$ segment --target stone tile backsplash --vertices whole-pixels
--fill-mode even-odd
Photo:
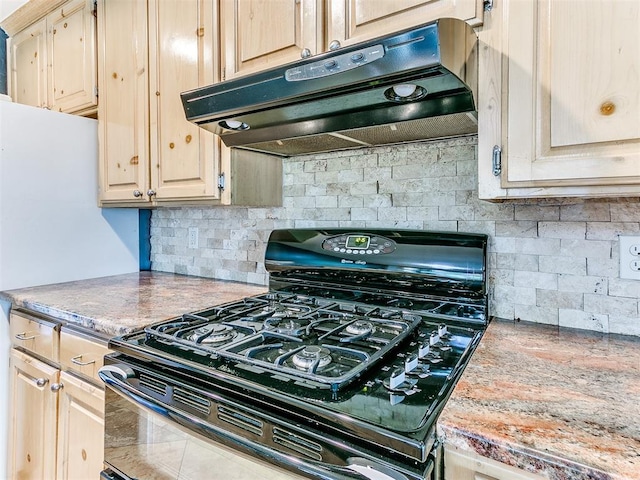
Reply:
[[[153,211],[151,221],[151,258],[153,270],[240,281],[266,285],[268,280],[263,261],[265,245],[271,229],[289,227],[388,227],[486,233],[490,236],[489,253],[490,306],[492,315],[603,332],[640,335],[640,281],[619,279],[618,235],[640,234],[640,199],[561,199],[515,200],[494,203],[479,200],[477,194],[477,138],[470,137],[324,154],[310,155],[284,159],[283,208],[210,207],[162,208]],[[188,227],[198,227],[198,248],[188,248]]]

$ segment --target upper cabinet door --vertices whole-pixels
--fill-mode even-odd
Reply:
[[[221,0],[221,47],[223,71],[223,80],[229,79],[249,73],[274,67],[300,59],[304,49],[308,49],[310,55],[321,53],[321,35],[323,24],[319,16],[317,0]]]
[[[216,45],[217,33],[217,15],[211,0],[185,1],[156,0],[149,3],[149,42],[151,93],[150,97],[151,149],[151,182],[157,201],[185,198],[217,199],[219,195],[217,184],[217,174],[219,167],[219,139],[213,134],[186,120],[180,96],[181,92],[218,82],[218,57]]]
[[[10,38],[9,42],[10,50],[10,62],[11,66],[9,75],[10,93],[14,102],[38,107],[47,107],[47,59],[46,36],[46,22],[44,18]]]
[[[522,182],[569,181],[591,183],[596,178],[602,185],[640,179],[640,1],[599,1],[585,2],[546,0],[538,2],[511,2],[507,27],[509,55],[508,59],[507,150],[508,162],[505,183]]]
[[[123,201],[144,204],[150,201],[146,194],[149,184],[149,160],[148,67],[147,4],[143,1],[119,0],[98,0],[98,32],[100,49],[99,68],[100,101],[99,106],[100,197],[101,202]]]
[[[502,8],[492,12],[491,30],[480,33],[479,170],[481,198],[552,196],[638,195],[640,191],[640,1],[602,0],[585,2],[562,0],[502,2]],[[494,144],[502,147],[502,174],[492,179],[490,156]]]
[[[85,110],[95,110],[97,106],[96,24],[94,14],[94,0],[72,0],[47,17],[48,27],[48,35],[49,61],[51,68],[51,73],[49,77],[49,97],[52,109],[57,111],[81,113]]]
[[[336,40],[346,45],[360,42],[408,28],[431,22],[439,18],[449,17],[464,20],[473,26],[481,24],[483,19],[483,0],[332,0],[328,0],[328,41]]]

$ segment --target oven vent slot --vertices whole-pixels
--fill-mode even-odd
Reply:
[[[318,461],[322,461],[322,456],[321,454],[323,450],[321,445],[298,435],[292,433],[276,427],[273,427],[273,439],[274,443],[281,445],[289,449],[299,453],[307,457]]]
[[[144,374],[140,374],[139,379],[139,385],[150,390],[155,392],[163,396],[166,395],[168,384],[165,382],[154,377],[151,377]]]
[[[211,403],[209,399],[203,396],[198,395],[191,391],[183,389],[179,387],[174,387],[173,394],[174,400],[178,401],[206,415],[211,414]]]
[[[222,421],[233,425],[258,436],[263,436],[263,427],[264,425],[262,421],[256,418],[234,409],[229,408],[218,404],[218,418]]]

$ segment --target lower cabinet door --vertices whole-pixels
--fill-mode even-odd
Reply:
[[[82,380],[66,372],[61,372],[60,377],[61,388],[59,403],[57,480],[67,480],[98,479],[103,468],[104,432],[104,391],[90,383]]]
[[[51,385],[57,385],[60,372],[57,368],[53,367],[13,348],[10,357],[11,384],[8,450],[9,479],[29,479],[38,480],[55,478],[56,452],[56,430],[58,394],[51,390]]]

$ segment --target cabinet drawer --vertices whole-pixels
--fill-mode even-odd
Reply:
[[[19,312],[12,312],[10,315],[10,332],[12,345],[17,348],[28,351],[55,363],[59,362],[59,333],[60,325],[23,314]]]
[[[98,382],[102,383],[99,378],[97,372],[103,365],[105,355],[112,352],[106,346],[98,340],[94,340],[63,329],[60,334],[60,360],[63,370],[73,371]]]

